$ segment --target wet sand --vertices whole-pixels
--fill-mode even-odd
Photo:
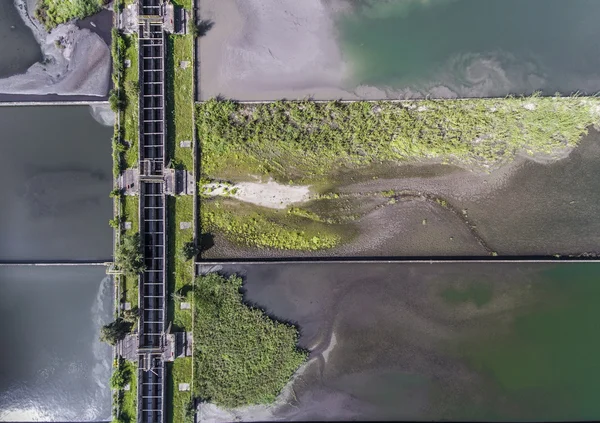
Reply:
[[[41,49],[45,60],[34,64],[23,73],[19,73],[0,80],[0,94],[11,95],[27,95],[36,96],[52,94],[71,96],[89,96],[106,97],[109,89],[111,67],[110,49],[101,36],[87,29],[82,29],[72,23],[60,25],[48,34],[45,29],[37,20],[33,18],[33,13],[37,0],[16,0],[15,4],[25,25],[31,30]],[[97,25],[113,24],[105,13],[100,15]],[[62,45],[61,49],[55,45],[55,41],[59,41]],[[94,18],[83,23],[84,26]]]
[[[197,97],[202,101],[216,96],[249,101],[313,98],[325,100],[338,99],[381,99],[501,97],[511,94],[521,95],[541,91],[547,94],[583,92],[593,95],[600,85],[595,56],[589,51],[596,51],[597,32],[592,20],[597,18],[600,10],[594,1],[578,0],[569,9],[559,0],[514,2],[492,1],[485,4],[471,0],[431,1],[413,0],[200,0],[199,16],[215,24],[198,42],[200,57]],[[552,23],[560,20],[563,30],[558,37]]]
[[[201,0],[200,5],[200,15],[202,19],[214,21],[214,26],[199,41],[200,62],[198,96],[202,100],[221,95],[241,100],[265,100],[279,98],[292,99],[310,97],[317,99],[346,98],[356,99],[360,97],[344,90],[343,82],[347,70],[336,42],[332,17],[334,13],[338,13],[341,3],[337,1],[307,0],[300,2],[293,0]],[[372,98],[381,98],[380,93],[375,93]]]

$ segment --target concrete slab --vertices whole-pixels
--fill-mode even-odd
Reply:
[[[124,310],[131,310],[132,306],[131,308],[131,303],[129,302],[125,302],[124,305]]]
[[[190,61],[180,61],[180,68],[183,69],[187,69],[190,65]]]
[[[130,68],[131,66],[131,61],[130,59],[126,59],[124,62],[125,68]]]
[[[191,148],[191,141],[187,140],[180,142],[180,147],[183,148]]]
[[[192,228],[192,223],[190,222],[180,222],[180,228],[181,230],[190,229]]]
[[[125,195],[138,195],[138,188],[139,172],[137,168],[133,169],[126,169],[121,176],[120,174],[118,181],[119,183],[119,188],[123,191]]]
[[[190,384],[188,383],[179,383],[178,385],[179,391],[190,391]]]
[[[180,307],[180,309],[185,310],[190,310],[191,308],[191,304],[188,302],[181,302]]]
[[[125,385],[123,389],[125,391],[130,391],[131,387],[129,383]]]
[[[132,222],[126,221],[128,222],[124,222],[124,229],[127,230],[128,230],[132,229]]]

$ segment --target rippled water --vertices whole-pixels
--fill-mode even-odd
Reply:
[[[111,367],[111,348],[98,341],[100,326],[110,320],[112,312],[112,284],[103,267],[16,268],[0,267],[0,345],[0,421],[82,421],[109,420],[111,411],[109,380]]]

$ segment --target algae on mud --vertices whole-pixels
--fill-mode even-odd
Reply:
[[[217,231],[223,233],[227,239],[236,244],[253,247],[286,250],[310,251],[331,248],[339,244],[343,238],[349,238],[341,234],[332,227],[320,222],[316,222],[304,216],[293,215],[287,212],[275,211],[260,207],[254,207],[239,203],[228,203],[217,201],[204,201],[201,208],[201,222],[203,232]]]

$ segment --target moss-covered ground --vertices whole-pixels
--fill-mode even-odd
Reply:
[[[232,242],[239,245],[288,250],[296,250],[307,251],[331,248],[341,243],[343,239],[348,237],[333,226],[287,211],[273,210],[261,207],[253,206],[232,200],[203,200],[200,208],[202,232],[219,232]]]

